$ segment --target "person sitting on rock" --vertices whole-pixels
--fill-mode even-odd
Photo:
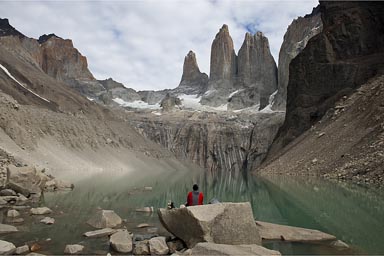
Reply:
[[[186,206],[192,206],[199,205],[203,205],[203,201],[204,197],[202,192],[199,192],[199,188],[197,184],[194,184],[193,187],[193,191],[192,191],[188,193]]]

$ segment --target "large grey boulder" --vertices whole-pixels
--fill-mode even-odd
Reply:
[[[209,205],[195,206],[177,209],[159,209],[158,214],[161,222],[166,229],[177,237],[184,241],[189,249],[200,242],[207,242],[238,245],[243,244],[261,244],[261,239],[254,220],[251,206],[249,202],[243,203],[222,203]]]
[[[229,245],[225,244],[205,243],[198,243],[192,250],[192,255],[249,255],[258,255],[262,256],[269,255],[281,255],[279,251],[270,250],[259,245],[254,244],[244,245]]]
[[[64,253],[67,254],[78,254],[83,251],[84,247],[83,245],[75,244],[69,244],[71,245],[66,245],[65,250],[64,248]]]
[[[43,173],[37,170],[33,167],[17,167],[13,165],[9,165],[7,168],[7,187],[15,191],[24,195],[24,196],[28,196],[31,194],[40,195],[43,187],[44,187],[45,182],[49,180],[49,177]]]
[[[166,242],[166,238],[164,237],[154,237],[149,240],[149,246],[151,255],[165,255],[169,253],[169,249]]]
[[[0,253],[1,255],[8,254],[12,254],[14,252],[16,248],[14,244],[3,240],[0,240]]]
[[[19,230],[17,228],[11,225],[4,224],[0,224],[0,234],[4,234],[16,232]]]
[[[115,251],[122,253],[127,253],[132,252],[133,247],[132,238],[128,231],[126,230],[120,230],[115,233],[111,235],[110,240],[109,240],[112,247]]]
[[[97,212],[96,213],[91,219],[87,221],[87,225],[88,224],[96,228],[112,228],[117,226],[121,224],[122,223],[122,219],[112,210],[101,210]]]
[[[0,196],[16,196],[17,194],[14,190],[10,189],[4,189],[0,191]]]

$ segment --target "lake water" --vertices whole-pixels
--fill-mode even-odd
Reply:
[[[206,174],[200,175],[183,172],[171,172],[145,178],[145,174],[111,176],[107,174],[100,174],[76,183],[73,192],[46,193],[41,204],[54,210],[53,216],[56,220],[56,224],[48,226],[40,223],[41,216],[30,216],[24,212],[23,217],[28,221],[17,227],[22,231],[16,234],[0,235],[1,239],[13,242],[18,246],[35,241],[42,245],[41,253],[54,254],[62,254],[66,244],[78,243],[86,245],[86,253],[97,254],[107,254],[109,247],[107,238],[87,239],[81,234],[94,229],[85,223],[97,209],[112,209],[126,221],[125,226],[135,234],[147,233],[146,229],[135,228],[140,223],[147,223],[157,228],[156,233],[167,234],[159,222],[156,213],[152,214],[136,212],[136,208],[151,206],[155,208],[165,207],[169,199],[177,206],[185,202],[187,193],[196,181],[205,195],[206,204],[211,198],[216,198],[223,202],[251,202],[255,219],[275,223],[317,229],[334,235],[352,246],[352,250],[344,253],[367,254],[384,254],[384,246],[382,235],[384,228],[384,191],[347,184],[331,182],[313,178],[291,177],[274,177],[262,178],[251,176],[233,178],[229,176],[225,178],[215,179]],[[279,250],[284,254],[342,254],[343,252],[319,245],[304,245],[299,243],[271,242],[265,244],[266,247]],[[143,190],[144,186],[152,186],[152,191]]]

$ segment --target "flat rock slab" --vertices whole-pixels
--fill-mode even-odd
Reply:
[[[3,234],[16,232],[19,230],[17,228],[11,225],[4,224],[0,224],[0,234]]]
[[[277,251],[271,250],[255,244],[243,245],[229,245],[225,244],[205,243],[198,243],[192,250],[192,255],[249,255],[258,255],[262,256],[273,255],[281,255],[281,253]]]
[[[184,241],[189,248],[193,248],[198,242],[205,242],[240,245],[241,244],[261,244],[261,239],[254,220],[251,206],[249,202],[243,203],[222,203],[189,207],[176,209],[159,209],[158,213],[160,221],[167,230],[177,237]]]
[[[270,223],[266,222],[256,221],[256,224],[259,230],[262,239],[269,240],[283,240],[291,242],[308,242],[306,243],[316,242],[331,241],[336,240],[336,237],[332,235],[316,230],[289,226]]]
[[[117,232],[117,230],[110,228],[105,228],[103,229],[96,230],[94,231],[90,231],[83,234],[86,237],[99,237],[108,236]]]
[[[29,248],[29,246],[27,245],[22,245],[24,246],[17,247],[14,253],[17,254],[17,255],[26,253],[30,251]]]

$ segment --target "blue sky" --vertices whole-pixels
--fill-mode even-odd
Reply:
[[[129,87],[139,90],[174,88],[179,84],[182,73],[183,57],[191,50],[195,51],[200,70],[209,74],[210,49],[212,41],[222,24],[228,24],[235,47],[236,54],[244,39],[244,35],[247,31],[251,32],[262,31],[269,39],[272,53],[277,63],[279,49],[288,25],[296,18],[311,12],[318,2],[313,0],[305,1],[288,0],[284,1],[222,0],[166,0],[160,1],[156,0],[74,1],[0,1],[0,17],[9,19],[11,24],[27,36],[37,38],[43,34],[54,33],[60,37],[72,39],[76,48],[87,57],[90,70],[99,80],[111,77]]]

